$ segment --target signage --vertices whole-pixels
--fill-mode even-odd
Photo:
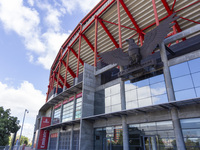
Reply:
[[[59,107],[63,104],[61,103],[57,104],[55,107],[54,105],[54,109],[60,108]]]
[[[43,128],[51,125],[51,118],[49,117],[42,117],[41,124],[41,128]]]
[[[76,98],[82,97],[82,92],[78,94],[77,93]]]
[[[47,149],[48,144],[49,132],[48,130],[40,130],[40,134],[38,142],[38,149]]]
[[[73,96],[69,98],[69,102],[73,100],[74,100],[74,96]]]
[[[50,131],[41,129],[40,131],[38,143],[38,148],[36,149],[47,149],[49,136],[49,132]],[[39,128],[43,128],[51,125],[51,118],[49,117],[42,117],[41,122],[41,127]]]
[[[53,138],[57,138],[58,137],[58,133],[52,133],[50,137]]]

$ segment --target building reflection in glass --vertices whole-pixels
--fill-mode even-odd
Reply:
[[[162,103],[166,103],[168,102],[165,85],[164,78],[163,74],[161,74],[147,79],[132,83],[130,81],[126,81],[125,84],[126,104],[126,108],[129,109],[147,106],[150,105],[158,104]]]
[[[200,58],[196,58],[198,59],[191,60],[180,64],[175,65],[170,67],[170,70],[172,78],[173,85],[175,93],[176,100],[182,100],[195,98],[200,97]]]
[[[176,145],[174,133],[172,123],[171,121],[164,121],[162,122],[155,122],[147,123],[135,124],[129,125],[129,146],[130,150],[174,150],[176,149]]]
[[[123,150],[123,133],[122,126],[115,126],[111,127],[99,128],[95,129],[95,150]]]

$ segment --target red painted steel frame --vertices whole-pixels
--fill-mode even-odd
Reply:
[[[120,12],[120,4],[119,0],[117,0],[117,5],[118,19],[118,27],[119,41],[119,47],[122,48],[122,44],[121,33],[121,25]]]
[[[156,19],[156,25],[158,26],[159,25],[159,21],[157,13],[156,5],[155,0],[152,0],[153,7],[154,11],[155,21]]]
[[[97,64],[97,45],[98,31],[98,18],[99,17],[95,16],[95,41],[94,54],[94,65],[96,68]]]
[[[70,50],[68,48],[67,61],[65,68],[66,67],[65,77],[64,82],[64,86],[66,86],[67,80],[67,74],[68,70],[69,58]]]
[[[138,32],[140,37],[140,41],[141,45],[143,44],[144,34],[143,36],[142,31],[139,27],[137,23],[130,12],[127,7],[123,1],[124,0],[119,0],[121,4],[128,16],[135,27],[137,31]]]
[[[64,66],[65,66],[73,78],[77,77],[76,76],[76,75],[73,71],[69,66],[69,62],[68,65],[63,61]]]
[[[73,48],[69,47],[68,47],[70,51],[74,54],[77,59],[78,57],[78,55]],[[82,59],[80,57],[80,62],[83,66],[84,64],[84,63]]]
[[[118,44],[110,32],[105,25],[101,19],[98,19],[99,22],[107,34],[108,35],[115,46],[117,48],[119,48],[119,45]]]
[[[80,24],[80,28],[79,37],[79,47],[78,54],[77,67],[76,77],[78,78],[79,73],[79,69],[80,55],[81,45],[82,31],[82,24]]]
[[[93,52],[94,52],[94,48],[90,41],[88,39],[83,33],[82,36],[87,43],[89,45]]]

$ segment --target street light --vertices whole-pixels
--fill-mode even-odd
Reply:
[[[25,110],[23,120],[20,134],[19,140],[18,144],[19,143],[17,147],[17,150],[18,150],[18,149],[20,145],[20,141],[23,128],[24,120],[25,120],[25,116],[26,112],[29,113],[29,112],[26,108]]]

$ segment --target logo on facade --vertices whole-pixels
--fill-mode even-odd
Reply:
[[[174,21],[179,17],[176,16],[175,18],[175,14],[172,14],[172,15],[163,21],[155,28],[149,32],[144,35],[144,42],[142,46],[140,47],[135,43],[134,39],[130,39],[126,40],[128,42],[129,46],[127,52],[128,53],[123,52],[121,48],[118,48],[112,51],[105,52],[101,54],[100,54],[102,61],[108,64],[116,64],[124,67],[124,71],[119,73],[118,76],[121,77],[131,74],[131,76],[134,72],[135,76],[140,76],[146,72],[148,72],[149,66],[153,66],[156,70],[156,67],[157,63],[155,58],[154,57],[155,55],[151,55],[155,49],[158,48],[164,39],[170,31],[171,27],[176,23],[171,23]],[[138,70],[141,70],[141,71],[138,72]],[[150,55],[152,56],[148,57]]]
[[[50,123],[48,119],[47,118],[42,122],[48,124]]]
[[[42,135],[43,136],[42,139],[41,148],[44,148],[46,145],[47,132],[45,129]]]

